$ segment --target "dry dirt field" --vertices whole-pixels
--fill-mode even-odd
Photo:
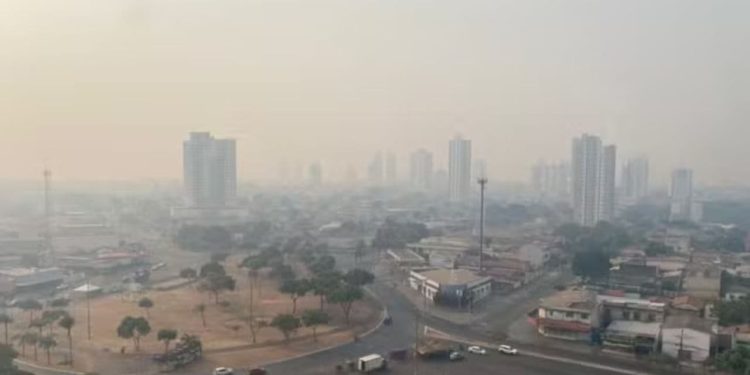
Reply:
[[[247,366],[247,361],[255,359],[265,362],[295,355],[321,347],[351,340],[355,331],[362,332],[375,325],[381,315],[374,301],[365,300],[354,304],[351,316],[351,329],[346,327],[342,311],[338,305],[326,305],[325,309],[332,317],[331,325],[318,327],[319,343],[312,342],[312,330],[301,327],[288,346],[283,343],[283,335],[273,327],[263,328],[258,335],[256,347],[250,347],[252,340],[250,333],[242,318],[248,315],[250,300],[250,281],[245,275],[245,271],[235,267],[237,259],[230,258],[226,263],[227,272],[237,280],[236,291],[220,294],[220,301],[228,302],[228,306],[216,305],[212,295],[198,291],[195,285],[168,291],[151,291],[130,295],[114,295],[95,298],[90,301],[91,311],[92,341],[87,340],[85,300],[75,301],[70,310],[76,320],[73,336],[76,355],[76,368],[88,371],[108,366],[120,359],[130,371],[143,371],[154,366],[149,361],[143,361],[144,357],[164,351],[164,344],[156,339],[158,329],[168,328],[178,330],[179,334],[187,333],[200,336],[203,341],[207,364],[215,362],[230,366]],[[278,282],[262,277],[260,291],[256,287],[254,291],[254,305],[255,315],[271,320],[277,313],[292,313],[291,298],[277,291]],[[152,332],[141,340],[141,350],[138,354],[133,351],[132,341],[119,338],[115,332],[122,318],[129,315],[147,317]],[[320,305],[319,298],[311,295],[297,299],[297,316],[307,309],[318,309]],[[67,349],[67,340],[62,329],[56,328],[59,346],[53,356],[53,363],[61,362]],[[136,305],[141,297],[147,297],[154,301],[154,306],[148,313]],[[19,314],[12,331],[19,332],[28,324],[27,316]],[[202,323],[201,316],[194,308],[200,304],[205,304],[206,327]],[[40,351],[39,361],[46,364],[46,359]],[[124,346],[126,355],[119,354]],[[26,360],[31,356],[28,348]]]

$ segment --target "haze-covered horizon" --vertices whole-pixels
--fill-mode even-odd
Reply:
[[[617,144],[619,162],[641,154],[650,157],[653,183],[664,184],[672,167],[693,167],[697,184],[750,184],[750,171],[744,165],[750,154],[745,144],[750,137],[750,46],[749,2],[741,1],[514,1],[273,1],[123,0],[118,2],[6,0],[0,12],[0,130],[0,168],[5,179],[38,179],[43,166],[49,166],[60,180],[180,179],[182,171],[181,146],[189,131],[210,131],[217,136],[237,138],[240,180],[261,181],[277,178],[280,163],[298,164],[323,163],[325,180],[341,181],[351,165],[362,181],[365,167],[376,151],[391,151],[399,155],[399,175],[406,176],[409,153],[423,147],[435,153],[437,169],[446,167],[448,140],[459,133],[473,141],[474,157],[486,159],[490,178],[503,181],[528,181],[529,168],[540,159],[555,161],[569,159],[571,138],[585,132],[601,135],[606,142]]]

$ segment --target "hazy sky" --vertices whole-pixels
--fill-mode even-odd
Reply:
[[[417,0],[266,1],[230,0],[2,0],[0,10],[0,178],[37,178],[43,165],[50,165],[60,179],[180,178],[181,142],[190,130],[203,130],[238,138],[240,175],[244,180],[275,176],[280,162],[323,162],[326,178],[339,180],[350,163],[360,171],[376,150],[391,150],[400,155],[400,174],[405,174],[408,152],[421,146],[435,151],[438,165],[446,165],[447,140],[458,132],[474,141],[475,155],[487,159],[490,177],[497,180],[527,180],[529,167],[539,159],[557,160],[568,157],[571,137],[587,130],[618,144],[620,160],[643,153],[650,157],[655,180],[664,182],[671,167],[682,165],[693,166],[700,183],[750,183],[750,1],[662,0],[583,1]]]

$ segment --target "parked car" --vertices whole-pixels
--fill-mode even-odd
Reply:
[[[499,352],[503,354],[512,355],[516,355],[518,354],[518,350],[508,345],[500,345],[498,349]]]
[[[468,352],[473,354],[484,355],[486,354],[486,350],[484,348],[477,346],[471,346],[467,348],[467,350]]]
[[[232,368],[218,367],[220,368],[216,368],[213,372],[213,375],[233,375],[234,373]]]
[[[465,359],[465,358],[462,353],[458,352],[452,352],[449,356],[449,360],[452,361],[460,361]]]

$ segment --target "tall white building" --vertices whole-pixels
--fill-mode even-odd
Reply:
[[[449,168],[448,172],[449,188],[449,199],[454,202],[464,200],[468,198],[471,190],[471,170],[472,164],[471,141],[464,139],[457,135],[449,144]]]
[[[398,176],[397,171],[397,159],[394,153],[390,152],[386,154],[385,169],[385,179],[387,184],[392,186],[396,184]]]
[[[649,179],[649,163],[648,159],[641,157],[627,160],[627,162],[622,168],[622,202],[628,204],[632,204],[636,203],[648,195]]]
[[[433,154],[424,149],[419,149],[411,154],[410,163],[410,179],[412,187],[422,190],[428,190],[431,188],[433,176]]]
[[[576,222],[584,226],[592,226],[601,221],[609,221],[613,219],[615,211],[615,183],[616,149],[614,145],[603,146],[600,137],[585,134],[573,140],[572,151],[572,189],[574,216]]]
[[[564,200],[568,199],[570,184],[570,166],[566,163],[562,162],[549,164],[545,162],[541,161],[532,167],[531,178],[531,183],[533,191],[543,200]]]
[[[224,207],[235,202],[237,187],[236,158],[236,142],[232,139],[216,139],[207,132],[195,132],[190,134],[190,138],[183,143],[183,164],[184,184],[186,195],[186,203],[188,207]]]
[[[693,170],[681,168],[672,171],[670,193],[670,221],[687,221],[700,222],[702,218],[702,204],[694,199],[693,182]]]

